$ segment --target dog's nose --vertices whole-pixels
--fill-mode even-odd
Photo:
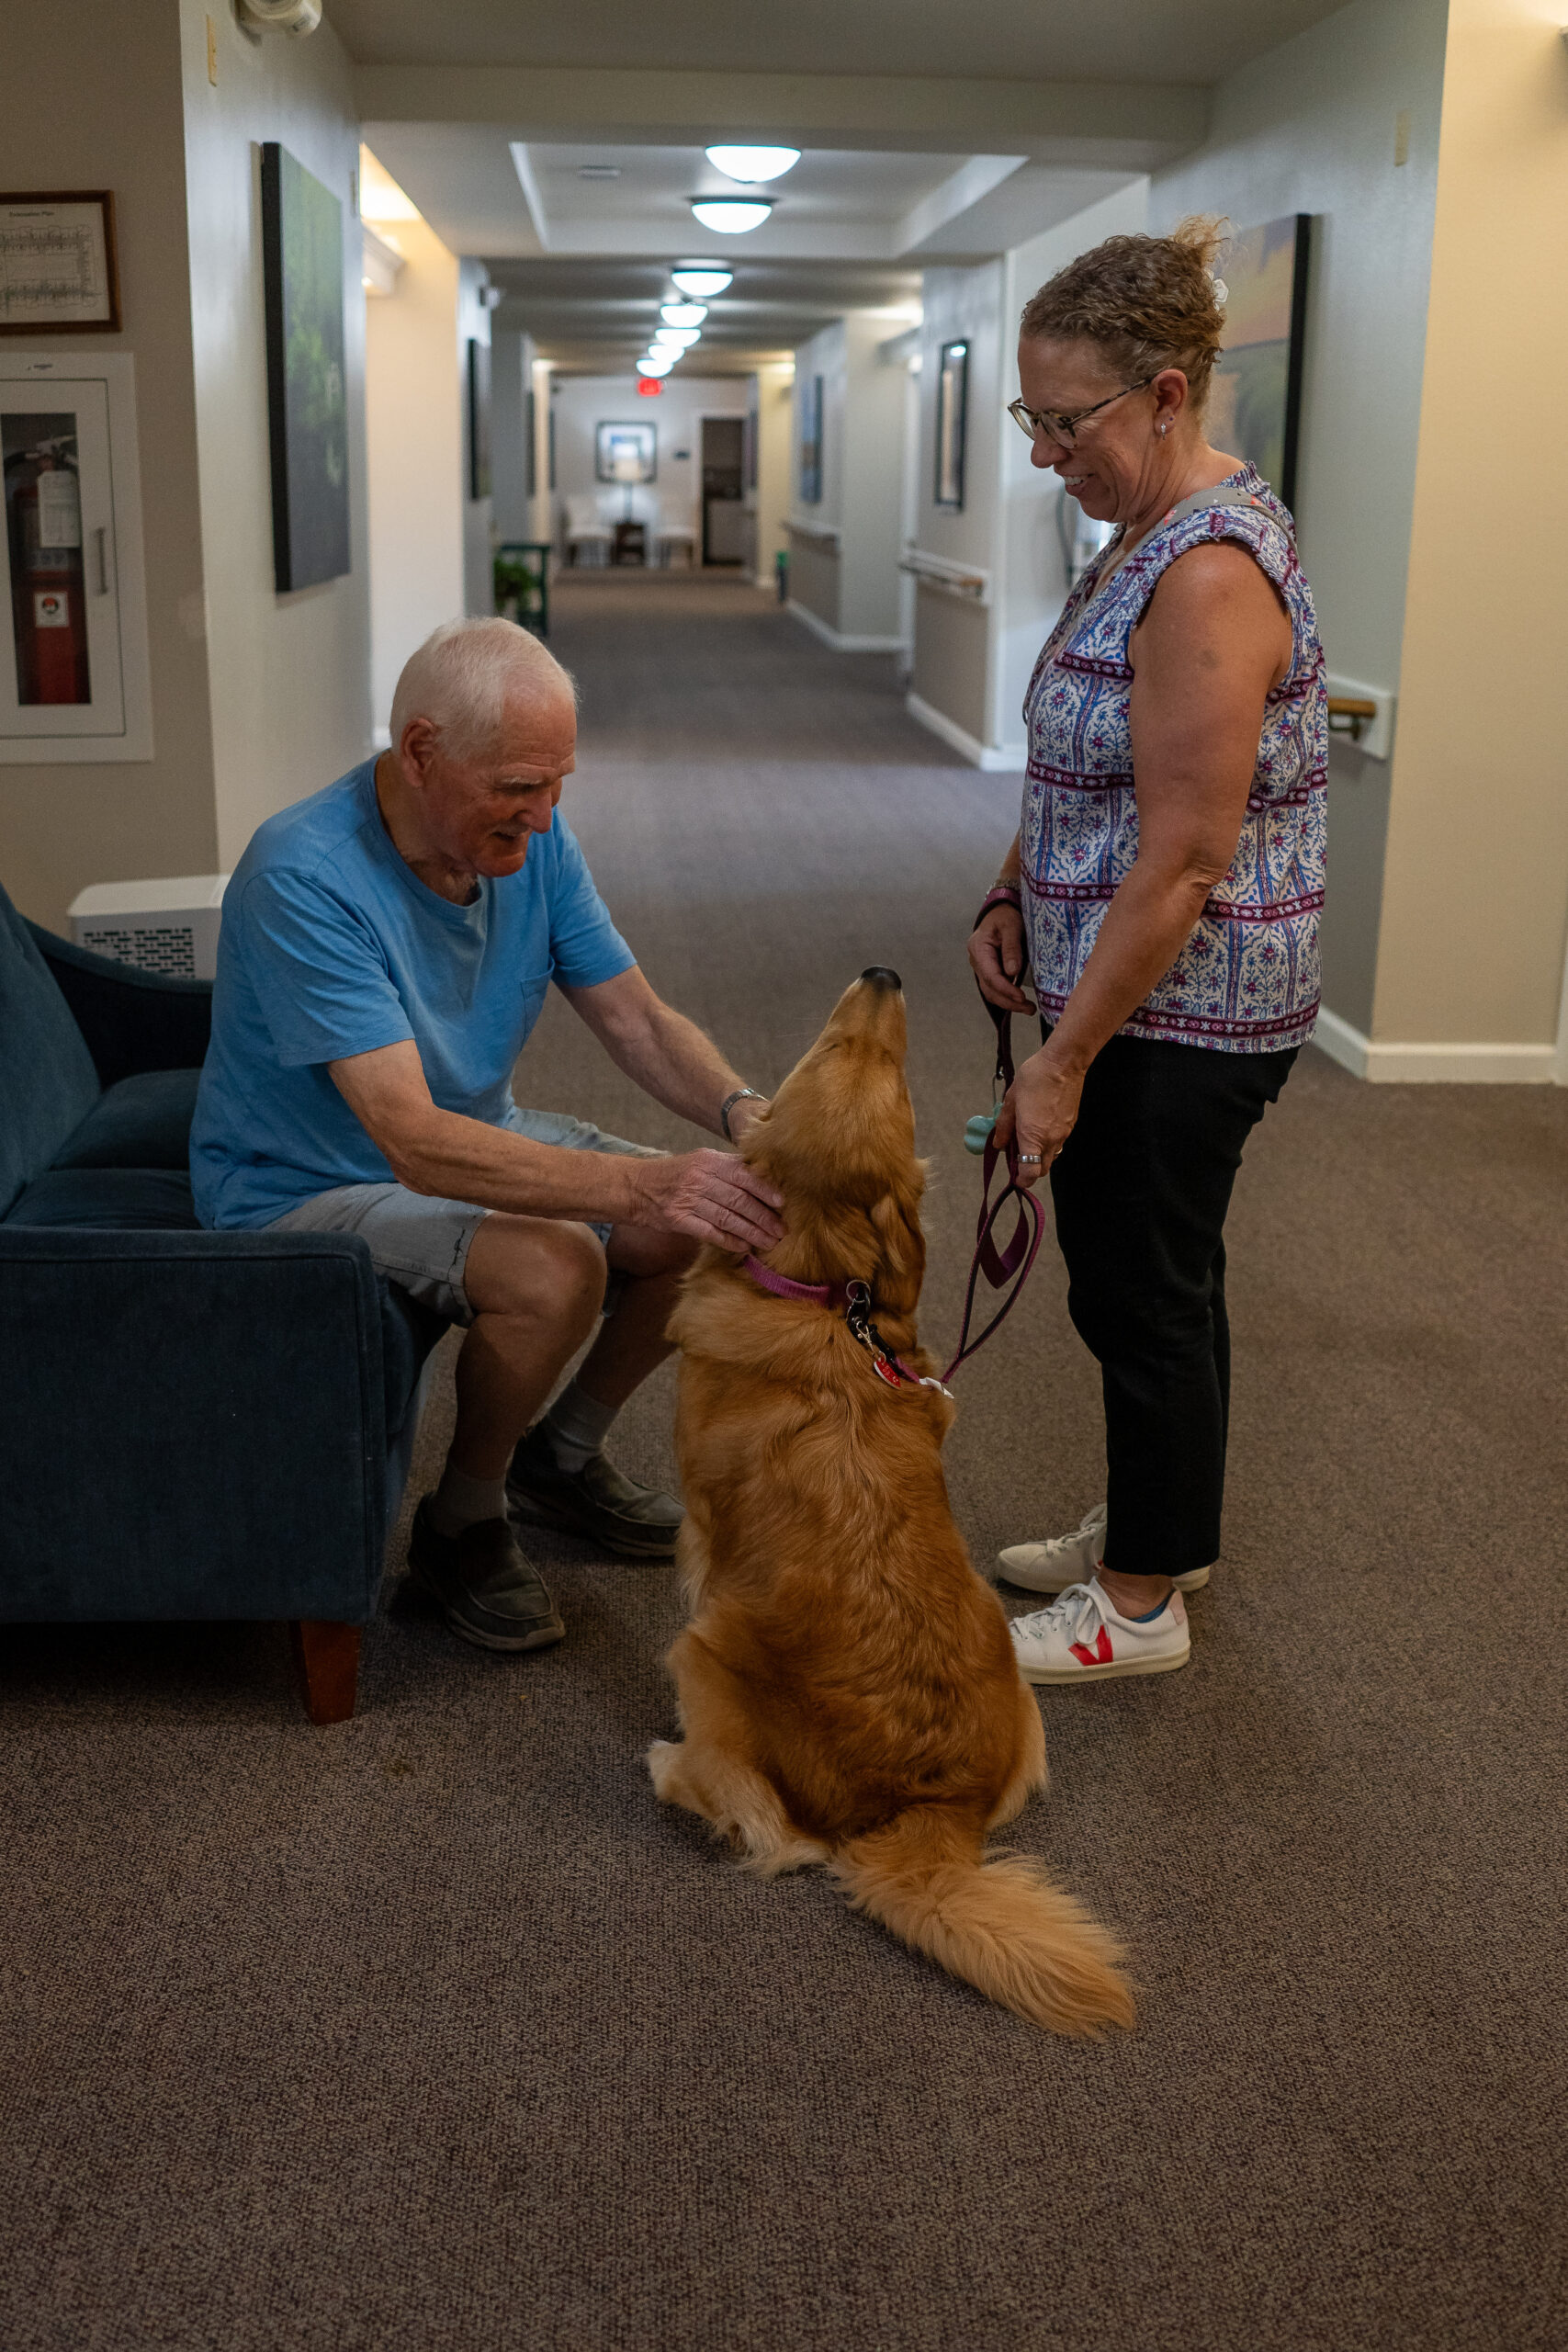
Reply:
[[[863,971],[860,977],[864,981],[894,989],[901,989],[901,977],[889,967],[871,967]]]

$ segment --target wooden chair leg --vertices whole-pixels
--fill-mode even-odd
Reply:
[[[321,1726],[351,1719],[355,1713],[362,1628],[355,1624],[308,1620],[290,1623],[292,1646],[301,1679],[307,1712],[312,1723]]]

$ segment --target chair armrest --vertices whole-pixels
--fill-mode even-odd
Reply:
[[[7,1369],[0,1429],[0,1620],[276,1618],[364,1623],[373,1611],[386,1537],[386,1445],[380,1294],[366,1243],[358,1236],[216,1232],[118,1232],[0,1227],[0,1361]]]
[[[210,1037],[212,985],[209,981],[176,979],[141,972],[77,946],[29,922],[28,926],[87,1045],[101,1082],[106,1088],[125,1077],[152,1070],[197,1067],[204,1061]]]

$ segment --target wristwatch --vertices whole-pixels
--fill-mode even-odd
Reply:
[[[729,1115],[734,1105],[743,1098],[764,1102],[768,1099],[757,1091],[748,1086],[744,1086],[732,1091],[724,1101],[720,1107],[719,1121],[722,1132],[727,1142],[733,1144],[735,1140],[730,1129]]]

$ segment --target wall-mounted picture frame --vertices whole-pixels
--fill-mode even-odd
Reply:
[[[806,380],[801,396],[801,435],[799,470],[799,492],[802,503],[814,504],[821,502],[823,480],[824,379],[819,374]]]
[[[343,207],[341,200],[276,142],[265,142],[260,154],[275,582],[277,594],[290,593],[345,575],[352,568],[348,485],[348,422],[344,362]]]
[[[491,348],[488,343],[473,337],[468,340],[468,498],[473,503],[491,496]]]
[[[1214,373],[1203,431],[1213,447],[1239,454],[1255,467],[1288,508],[1294,505],[1303,376],[1312,216],[1296,213],[1241,232],[1229,240],[1218,266],[1226,288],[1224,345]]]
[[[655,424],[640,422],[600,422],[595,428],[595,479],[602,482],[625,483],[649,483],[657,478],[657,428]]]
[[[51,333],[119,332],[121,322],[113,194],[102,190],[0,193],[0,335],[40,335]]]
[[[536,399],[535,391],[531,389],[525,394],[525,494],[531,499],[536,495],[537,488],[537,449]]]
[[[964,469],[966,438],[968,345],[966,340],[955,340],[941,345],[936,387],[935,459],[934,503],[939,509],[954,512],[963,510],[964,499]]]

